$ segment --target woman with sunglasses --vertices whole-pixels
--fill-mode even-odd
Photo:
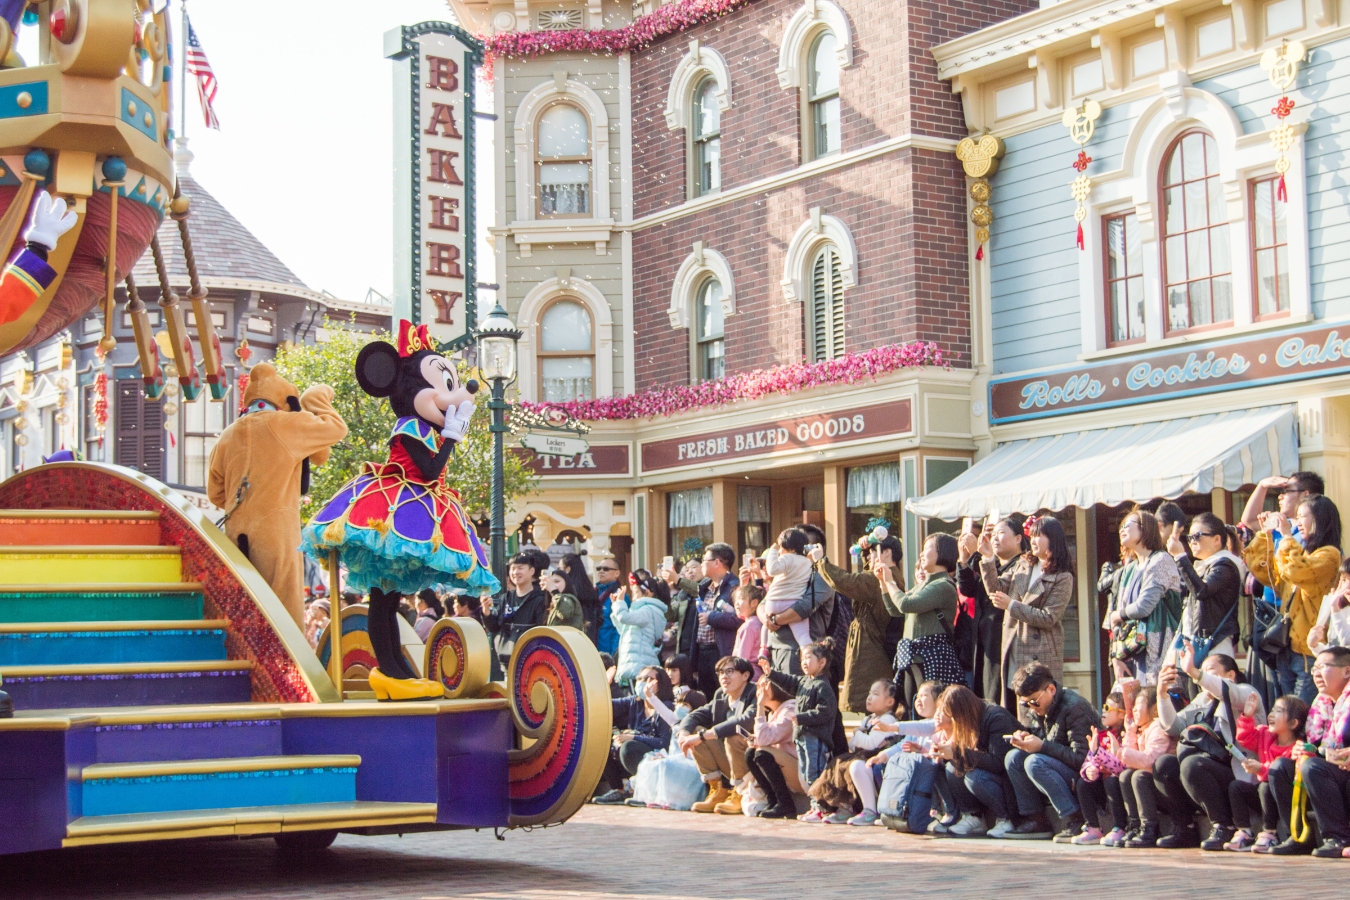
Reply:
[[[643,568],[629,574],[629,584],[621,588],[612,601],[611,619],[619,635],[616,681],[629,686],[644,668],[653,667],[661,669],[659,654],[670,595],[668,585]]]
[[[1181,577],[1175,561],[1166,551],[1157,518],[1151,512],[1135,507],[1122,521],[1118,534],[1123,554],[1134,557],[1136,568],[1120,597],[1117,608],[1110,613],[1107,626],[1119,629],[1128,621],[1137,623],[1137,629],[1145,633],[1142,653],[1129,661],[1136,667],[1135,674],[1142,684],[1150,686],[1157,684],[1159,672],[1178,628],[1182,612]]]
[[[1182,633],[1191,640],[1200,663],[1211,652],[1234,656],[1239,627],[1237,608],[1245,574],[1238,547],[1236,533],[1211,512],[1203,512],[1193,517],[1186,540],[1190,548],[1189,556],[1177,528],[1167,536],[1167,550],[1174,560],[1185,584],[1190,587],[1182,622]]]

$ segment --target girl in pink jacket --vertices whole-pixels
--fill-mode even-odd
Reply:
[[[757,661],[760,651],[763,624],[757,613],[757,608],[765,596],[765,589],[756,585],[748,584],[739,586],[733,591],[732,598],[736,614],[743,620],[735,635],[732,655],[749,661],[753,664]],[[757,682],[762,671],[756,666],[752,674],[752,683]]]
[[[1117,796],[1125,811],[1125,821],[1115,820],[1111,831],[1103,835],[1099,831],[1094,842],[1086,830],[1075,839],[1075,843],[1099,843],[1104,846],[1121,847],[1134,840],[1133,846],[1154,846],[1159,836],[1160,825],[1158,811],[1159,797],[1152,775],[1153,764],[1159,757],[1172,752],[1174,743],[1157,718],[1157,698],[1155,692],[1146,690],[1136,694],[1132,715],[1126,717],[1123,739],[1107,731],[1104,737],[1104,750],[1122,766],[1117,775],[1104,777],[1103,782],[1108,796]]]

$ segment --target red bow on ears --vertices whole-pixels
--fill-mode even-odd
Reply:
[[[400,356],[406,358],[422,350],[437,350],[438,346],[434,338],[430,334],[426,325],[422,324],[415,327],[407,320],[400,320],[397,342],[397,350]]]
[[[1030,516],[1024,522],[1023,529],[1024,535],[1029,539],[1032,535],[1032,530],[1039,520],[1039,518],[1035,516]]]

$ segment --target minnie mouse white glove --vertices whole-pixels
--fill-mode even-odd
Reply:
[[[464,439],[469,429],[471,419],[476,408],[474,401],[466,400],[461,403],[452,415],[447,415],[446,422],[441,432],[442,437],[458,443]]]
[[[43,245],[50,251],[55,250],[60,237],[72,229],[78,221],[78,215],[73,211],[68,211],[64,199],[54,197],[42,190],[37,195],[33,210],[30,227],[24,232],[25,240]]]

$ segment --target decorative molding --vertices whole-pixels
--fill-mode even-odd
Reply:
[[[514,129],[516,192],[516,221],[522,223],[536,222],[535,146],[537,118],[547,106],[561,99],[570,100],[586,114],[590,128],[592,185],[592,221],[609,220],[610,190],[609,117],[603,101],[593,89],[559,71],[529,91],[516,108],[514,116]],[[581,225],[576,219],[547,219]]]
[[[730,72],[725,60],[719,52],[694,40],[689,43],[689,49],[674,71],[668,93],[664,114],[668,129],[675,130],[688,127],[695,112],[693,105],[693,92],[705,76],[710,76],[717,82],[717,89],[714,93],[719,109],[725,113],[732,105]]]
[[[797,231],[789,243],[785,256],[783,276],[780,282],[785,300],[792,302],[802,302],[810,293],[810,267],[820,246],[826,243],[833,243],[840,258],[841,278],[844,289],[848,290],[856,285],[856,246],[848,227],[838,218],[823,214],[819,206],[810,210],[810,217]]]
[[[721,253],[705,247],[703,241],[695,241],[690,255],[683,261],[674,279],[669,307],[667,313],[671,328],[682,329],[691,327],[695,321],[693,306],[697,299],[697,293],[703,282],[709,276],[716,278],[723,290],[722,304],[724,318],[735,314],[735,287],[730,265]]]
[[[821,30],[830,30],[837,39],[837,57],[840,68],[847,68],[853,65],[853,35],[847,15],[833,0],[808,0],[792,17],[786,26],[780,47],[779,63],[776,72],[780,86],[785,89],[806,86],[806,57],[809,44]]]
[[[696,198],[619,225],[619,230],[641,230],[761,194],[781,189],[790,185],[894,152],[907,149],[920,149],[953,154],[958,142],[951,139],[907,133],[860,149],[834,155],[811,161],[791,169],[734,187],[724,187],[720,192]]]
[[[547,305],[558,297],[565,296],[580,301],[591,313],[593,327],[595,397],[607,397],[613,395],[613,320],[608,300],[600,290],[584,278],[572,277],[569,270],[558,269],[556,277],[545,279],[534,286],[523,299],[517,313],[518,327],[522,333],[518,355],[520,376],[517,383],[522,398],[528,401],[537,400],[536,340],[540,316]]]

